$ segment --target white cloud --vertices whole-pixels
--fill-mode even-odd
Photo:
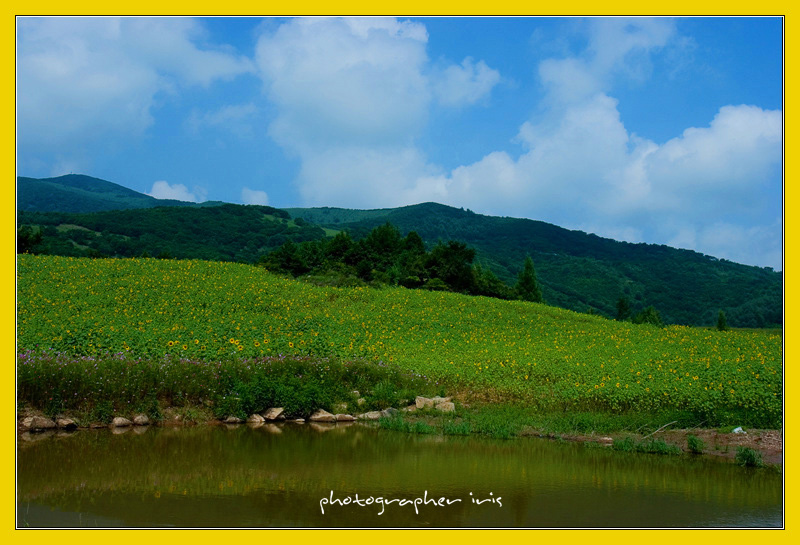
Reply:
[[[170,199],[191,202],[205,202],[207,194],[204,188],[194,187],[193,191],[189,191],[185,185],[181,184],[170,184],[165,181],[155,181],[148,195],[158,199]]]
[[[265,206],[269,203],[267,192],[260,190],[252,190],[247,187],[243,187],[241,191],[241,198],[243,203],[247,205],[261,205]]]
[[[471,57],[466,57],[460,65],[451,65],[445,68],[439,76],[434,80],[433,87],[434,92],[440,103],[446,106],[459,107],[473,104],[488,96],[492,89],[500,80],[499,72],[488,67],[483,60],[476,63]]]
[[[257,45],[256,60],[267,85],[269,96],[279,108],[278,117],[270,128],[270,133],[277,142],[302,156],[333,145],[406,145],[425,125],[430,94],[422,69],[426,61],[425,46],[427,35],[421,25],[396,21],[392,19],[315,19],[294,19],[284,24],[273,33],[261,37]]]
[[[387,18],[325,19],[292,19],[258,40],[256,59],[268,95],[278,108],[277,118],[269,125],[269,134],[288,151],[300,159],[301,169],[296,181],[304,201],[311,204],[354,206],[395,206],[419,198],[444,198],[446,193],[437,167],[430,165],[415,141],[425,127],[430,109],[437,103],[455,107],[469,105],[487,97],[500,75],[483,62],[467,58],[459,65],[432,68],[426,52],[428,34],[423,24]]]
[[[588,43],[581,55],[547,59],[539,64],[539,76],[549,92],[545,103],[549,108],[582,101],[601,92],[606,92],[611,88],[614,77],[642,79],[650,72],[649,56],[654,51],[665,47],[675,36],[674,22],[668,19],[620,18],[597,18],[589,21],[584,27],[588,35]]]
[[[781,222],[779,218],[770,224],[750,226],[746,226],[723,222],[717,222],[707,225],[700,226],[694,230],[686,228],[688,240],[675,239],[668,241],[668,244],[683,248],[694,249],[713,256],[752,265],[770,266],[777,270],[782,270],[782,251]]]
[[[197,134],[204,130],[210,129],[215,130],[224,130],[242,138],[251,138],[255,135],[252,119],[258,112],[258,108],[251,103],[236,105],[227,105],[215,110],[202,113],[196,110],[192,111],[184,125],[190,133]]]
[[[227,79],[252,70],[251,61],[225,51],[199,47],[196,43],[204,38],[202,27],[194,20],[169,18],[114,18],[28,17],[18,19],[17,36],[17,121],[19,146],[28,156],[52,151],[78,153],[87,143],[141,135],[153,122],[152,109],[159,93],[170,93],[182,86],[206,86],[219,79]]]
[[[441,200],[447,193],[434,191],[434,186],[425,186],[425,182],[431,180],[439,172],[429,165],[424,157],[415,147],[381,148],[376,149],[356,146],[348,147],[343,146],[322,151],[304,159],[298,179],[301,195],[306,203],[315,205],[338,206],[389,207],[402,205],[423,200]]]
[[[713,190],[725,190],[725,197],[748,190],[762,178],[763,174],[781,163],[783,119],[781,111],[767,111],[754,106],[723,106],[708,127],[686,129],[681,136],[668,141],[650,157],[650,174],[656,183],[669,184],[676,190],[709,188]]]
[[[588,27],[590,36],[587,52],[593,70],[598,76],[603,78],[615,73],[620,73],[627,77],[641,78],[646,76],[650,69],[649,52],[665,47],[676,35],[674,20],[660,18],[622,18],[610,17],[594,19]]]

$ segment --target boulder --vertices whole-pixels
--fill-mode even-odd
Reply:
[[[227,424],[238,424],[243,422],[243,420],[235,416],[231,415],[226,418],[223,422]]]
[[[335,418],[337,422],[347,422],[354,421],[357,419],[351,415],[347,414],[337,414],[336,413]]]
[[[435,405],[435,408],[440,411],[445,412],[453,412],[455,411],[455,407],[454,403],[447,401],[449,402],[441,402]]]
[[[77,428],[77,424],[73,420],[69,418],[59,418],[56,422],[57,426],[62,429],[69,430],[73,430]]]
[[[281,420],[285,419],[284,413],[284,408],[280,407],[278,408],[271,408],[260,415],[266,420],[268,421]]]
[[[394,408],[390,407],[381,411],[381,416],[386,417],[390,417],[400,412]]]
[[[415,399],[415,405],[417,409],[428,408],[434,408],[438,405],[443,403],[447,403],[451,402],[451,397],[446,397],[436,396],[432,398],[427,398],[423,396],[417,396]]]
[[[111,427],[117,428],[128,427],[134,425],[131,421],[123,417],[116,417],[112,420]]]
[[[57,427],[56,423],[52,420],[42,416],[34,416],[22,419],[21,424],[23,428],[34,431],[53,429]]]
[[[400,410],[404,411],[402,412],[413,412],[417,410],[417,409],[416,405],[410,405]]]
[[[150,424],[149,419],[146,415],[142,414],[138,414],[140,415],[135,416],[133,420],[133,423],[138,426],[146,426]]]
[[[251,414],[247,419],[248,424],[249,423],[261,423],[265,422],[265,418],[262,416],[258,414]]]
[[[357,420],[378,420],[382,417],[382,413],[379,411],[372,411],[357,415]]]
[[[309,420],[313,422],[336,422],[336,417],[332,414],[324,410],[320,409],[314,413],[310,416]]]

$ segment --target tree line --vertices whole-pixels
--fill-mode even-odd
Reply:
[[[459,241],[438,242],[429,252],[423,240],[415,230],[404,236],[390,222],[375,228],[361,239],[355,241],[347,231],[338,232],[333,238],[297,243],[289,240],[279,248],[263,256],[258,263],[273,272],[288,274],[294,277],[306,276],[313,281],[333,285],[379,284],[403,286],[407,288],[457,292],[470,295],[478,295],[510,300],[515,299],[536,302],[544,302],[531,257],[527,257],[515,285],[510,286],[503,282],[489,269],[474,263],[476,250]]]

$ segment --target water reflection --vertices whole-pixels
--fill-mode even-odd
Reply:
[[[781,475],[764,471],[749,471],[713,460],[634,455],[534,439],[503,441],[466,437],[416,436],[379,430],[361,425],[284,425],[145,429],[116,434],[104,430],[80,431],[67,436],[31,436],[18,441],[18,526],[341,527],[645,527],[780,526],[782,517]]]

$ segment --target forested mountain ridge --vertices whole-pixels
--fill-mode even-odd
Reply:
[[[737,264],[691,251],[656,245],[620,242],[534,220],[487,216],[434,203],[379,210],[356,210],[333,208],[277,208],[214,203],[210,207],[176,201],[161,201],[115,184],[86,176],[72,175],[46,180],[18,178],[18,241],[30,242],[41,236],[35,247],[19,246],[17,250],[60,255],[126,257],[143,255],[256,263],[288,241],[296,243],[324,239],[346,230],[355,241],[368,235],[374,228],[391,222],[404,236],[415,230],[430,250],[439,242],[457,240],[475,249],[475,264],[491,271],[506,284],[513,287],[527,255],[533,259],[545,302],[555,306],[616,317],[619,299],[626,299],[633,313],[654,305],[665,323],[713,325],[721,308],[725,311],[729,325],[740,328],[782,325],[782,274],[768,269]],[[128,210],[65,213],[76,201],[115,206],[124,204]],[[36,210],[60,207],[60,212],[29,212],[25,208]],[[52,194],[47,184],[57,184]],[[64,198],[63,189],[73,200]]]
[[[71,174],[57,177],[40,179],[24,177],[17,177],[17,209],[27,211],[84,213],[111,210],[149,208],[164,206],[215,206],[223,203],[216,201],[210,201],[201,204],[170,199],[159,199],[135,191],[114,183],[84,175]]]

